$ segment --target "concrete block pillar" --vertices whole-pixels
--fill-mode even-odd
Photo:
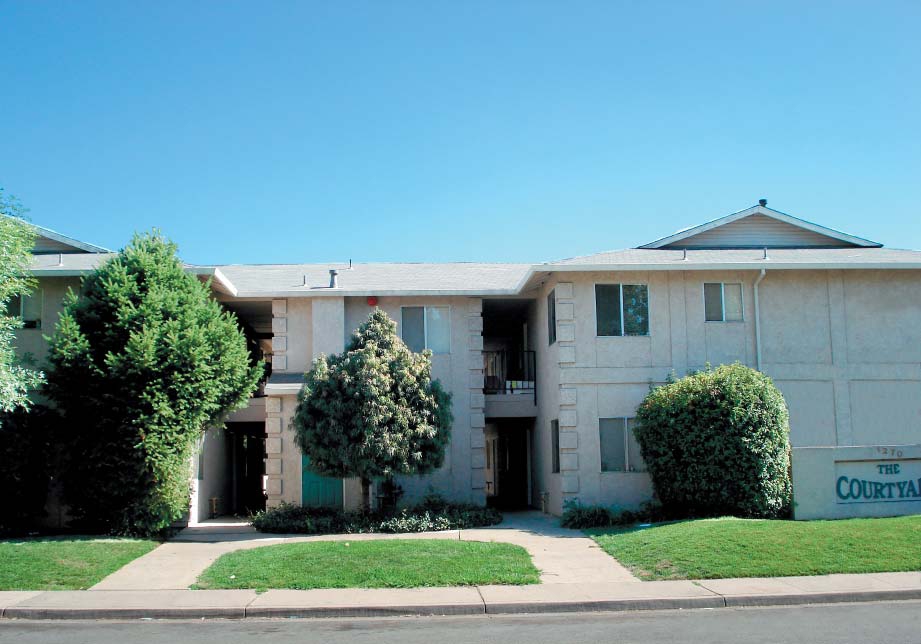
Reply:
[[[265,462],[267,480],[266,484],[267,502],[267,508],[275,507],[281,504],[284,497],[283,469],[282,412],[282,397],[271,396],[266,398],[266,457]]]
[[[575,387],[561,387],[559,394],[560,468],[561,482],[561,491],[564,501],[580,492],[578,415],[576,410],[578,391]],[[557,326],[558,362],[561,369],[574,368],[577,362],[574,287],[571,282],[559,282],[554,288],[556,300],[556,320]]]
[[[277,299],[272,301],[272,330],[273,334],[272,343],[272,368],[273,372],[283,372],[287,371],[287,299]]]
[[[466,313],[468,375],[470,428],[469,435],[471,478],[471,495],[476,502],[485,503],[485,397],[483,393],[484,380],[483,337],[482,300],[478,298],[470,298]]]

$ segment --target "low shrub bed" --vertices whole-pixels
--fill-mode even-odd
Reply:
[[[305,507],[287,504],[258,513],[253,518],[253,525],[259,532],[276,533],[325,534],[378,533],[408,533],[481,527],[498,524],[502,519],[501,514],[494,509],[470,504],[450,503],[438,497],[430,496],[420,503],[401,510],[389,512],[346,512],[335,508]]]
[[[650,523],[664,520],[665,516],[661,506],[652,502],[644,504],[637,510],[629,510],[599,505],[583,505],[577,502],[570,502],[565,505],[561,520],[562,527],[581,530],[586,529],[625,526],[637,523]]]

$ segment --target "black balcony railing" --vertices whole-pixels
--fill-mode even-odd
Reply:
[[[484,394],[510,394],[533,395],[536,404],[536,355],[534,351],[500,350],[498,351],[483,351],[485,379]]]

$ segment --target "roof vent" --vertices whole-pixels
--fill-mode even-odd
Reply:
[[[330,279],[329,288],[333,289],[338,288],[338,271],[335,269],[330,269],[329,271]]]
[[[759,205],[762,207],[766,207],[768,202],[766,198],[762,198],[760,199],[759,200]]]

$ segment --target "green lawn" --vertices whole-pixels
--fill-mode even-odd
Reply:
[[[405,588],[427,586],[456,586],[486,584],[531,584],[539,582],[539,575],[525,549],[511,544],[437,540],[394,540],[303,542],[262,547],[225,554],[201,575],[195,589],[243,589],[384,588]]]
[[[921,570],[921,514],[908,517],[827,521],[789,521],[724,518],[679,522],[617,530],[593,530],[588,532],[602,548],[632,570],[639,577],[646,580],[782,576],[903,571]]]
[[[11,540],[0,541],[0,590],[76,590],[88,588],[131,561],[155,548],[159,543],[152,540],[66,537],[58,538]]]

